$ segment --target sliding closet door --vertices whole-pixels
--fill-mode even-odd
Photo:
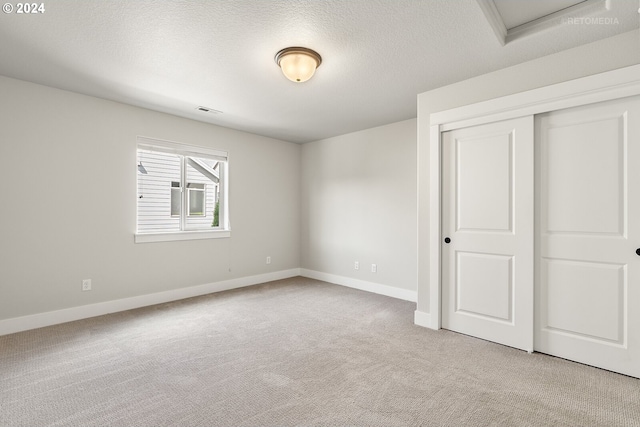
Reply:
[[[534,184],[533,131],[533,116],[455,130],[443,133],[442,194],[442,324],[444,328],[526,350],[533,350],[533,242]]]
[[[630,375],[640,377],[640,127],[640,97],[633,97],[544,114],[536,118],[537,169],[539,192],[537,203],[538,213],[536,307],[535,350]]]

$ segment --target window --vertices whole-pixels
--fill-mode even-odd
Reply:
[[[155,140],[139,137],[137,149],[137,189],[138,189],[136,242],[144,242],[229,237],[229,227],[227,201],[227,173],[228,157],[226,152]]]

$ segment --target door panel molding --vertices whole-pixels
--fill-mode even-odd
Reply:
[[[455,294],[455,312],[461,314],[476,317],[482,317],[512,325],[514,324],[514,310],[513,297],[514,293],[513,266],[513,256],[473,252],[455,251],[455,271],[457,276]],[[478,287],[476,282],[469,280],[480,275],[492,275],[492,280],[485,282],[484,286]],[[488,308],[485,300],[488,293],[502,294],[503,298],[499,299],[492,298]],[[463,264],[467,271],[466,275],[462,275]],[[474,261],[484,260],[484,266]],[[485,305],[478,304],[479,299],[484,301]],[[466,286],[470,281],[472,286]]]
[[[478,136],[461,138],[456,139],[455,155],[456,175],[456,192],[459,196],[455,202],[455,231],[488,232],[501,232],[513,234],[513,223],[514,199],[510,185],[513,181],[514,172],[513,168],[514,132],[505,133],[491,133]],[[493,158],[495,162],[488,171],[484,165],[476,165],[475,160],[482,155]],[[487,202],[486,198],[489,187],[491,199]],[[481,197],[482,192],[486,197]]]
[[[624,317],[626,313],[627,277],[625,265],[617,264],[558,259],[543,258],[541,266],[540,300],[553,301],[553,305],[543,312],[539,320],[541,330],[548,333],[561,333],[587,339],[626,346],[625,332],[627,325]],[[580,323],[566,316],[567,308],[580,310],[582,314]],[[601,296],[600,300],[585,300],[580,297],[589,292],[599,292]],[[574,276],[583,275],[580,286],[567,280],[567,276]],[[606,288],[602,285],[607,279],[615,283],[615,287]],[[596,331],[587,331],[594,326],[598,327]],[[554,295],[548,295],[552,291]]]

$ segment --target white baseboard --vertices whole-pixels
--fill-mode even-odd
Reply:
[[[380,284],[342,276],[305,269],[300,269],[300,275],[306,277],[361,290],[383,295],[412,302],[417,302],[417,292],[413,291]]]
[[[239,278],[184,288],[116,300],[109,301],[31,315],[8,319],[0,320],[0,336],[32,329],[108,314],[187,298],[244,287],[301,275],[300,268],[293,269]]]
[[[424,327],[432,329],[438,329],[433,326],[432,321],[431,314],[416,310],[414,313],[414,324]]]

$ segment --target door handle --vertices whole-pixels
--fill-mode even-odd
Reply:
[[[447,245],[448,244],[451,242],[451,239],[448,237],[445,237],[444,241]],[[639,256],[640,254],[640,249],[638,249],[639,254],[638,252]]]
[[[640,248],[636,249],[636,253],[639,257],[640,255]]]

